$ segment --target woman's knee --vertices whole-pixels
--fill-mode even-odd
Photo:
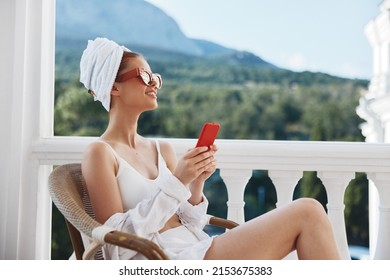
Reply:
[[[324,208],[320,202],[315,199],[311,198],[300,198],[294,201],[294,202],[298,208],[302,213],[304,217],[304,218],[308,218],[312,217],[314,218],[323,217],[327,216]]]

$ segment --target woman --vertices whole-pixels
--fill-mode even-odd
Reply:
[[[171,259],[281,259],[295,249],[300,259],[340,259],[330,223],[321,205],[313,199],[299,199],[286,206],[276,209],[216,237],[211,237],[202,231],[206,223],[207,199],[203,194],[204,181],[216,170],[215,154],[217,150],[217,146],[193,148],[189,149],[180,160],[176,159],[174,150],[169,143],[147,139],[137,133],[137,122],[143,112],[157,108],[158,89],[162,87],[162,78],[157,74],[152,74],[150,67],[143,57],[105,38],[98,38],[93,41],[89,41],[81,59],[80,66],[81,73],[80,80],[94,97],[101,102],[109,113],[109,125],[98,141],[90,144],[85,151],[82,163],[82,170],[97,221],[117,230],[128,231],[154,241],[161,246]],[[106,244],[104,252],[106,258],[116,259],[143,258],[138,253]]]

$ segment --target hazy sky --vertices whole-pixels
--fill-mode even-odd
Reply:
[[[306,70],[323,72],[344,77],[370,79],[372,74],[372,49],[364,33],[365,26],[379,14],[379,5],[383,0],[179,0],[146,0],[162,9],[178,23],[182,30],[188,37],[209,40],[233,48],[252,52],[269,62],[281,67],[298,71]]]

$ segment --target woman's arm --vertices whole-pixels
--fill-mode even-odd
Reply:
[[[84,177],[91,202],[96,219],[98,222],[103,224],[107,219],[116,213],[123,213],[123,206],[116,178],[116,174],[118,167],[117,162],[111,150],[104,143],[94,142],[88,146],[84,153],[82,163],[82,173]]]
[[[216,163],[214,155],[218,148],[214,145],[209,148],[207,147],[201,147],[190,149],[184,154],[182,158],[178,161],[176,157],[176,154],[171,144],[166,142],[161,142],[161,152],[166,162],[168,167],[175,176],[184,184],[189,186],[192,195],[188,201],[193,205],[197,205],[203,201],[203,189],[205,180],[211,176],[211,174],[215,172],[216,168]]]
[[[214,155],[218,148],[214,144],[209,151],[207,148],[193,149],[189,150],[183,157],[183,167],[178,167],[179,162],[177,161],[175,152],[170,144],[166,143],[161,143],[160,145],[163,156],[169,168],[173,172],[179,168],[183,168],[187,165],[184,162],[188,161],[187,164],[194,161],[189,160],[191,156],[196,158],[195,165],[198,163],[198,167],[203,168],[204,171],[200,170],[195,173],[199,175],[194,180],[189,183],[189,187],[191,192],[191,197],[185,202],[181,204],[177,213],[182,223],[192,225],[193,227],[202,228],[207,224],[207,215],[208,201],[203,193],[204,181],[216,170]]]

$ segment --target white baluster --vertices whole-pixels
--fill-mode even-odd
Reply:
[[[303,171],[289,171],[269,170],[268,174],[274,185],[276,191],[277,199],[276,207],[280,207],[292,201],[293,197],[293,193],[296,186],[298,182],[303,176]],[[288,255],[283,259],[290,260],[295,260],[298,258],[295,250]]]
[[[268,175],[272,181],[275,187],[277,196],[277,201],[276,206],[279,207],[284,205],[292,201],[293,195],[294,190],[298,182],[303,176],[303,171],[283,171],[269,170]]]
[[[244,207],[245,204],[244,199],[244,194],[245,188],[249,180],[252,176],[252,170],[246,169],[220,169],[220,175],[224,182],[226,186],[228,195],[228,203],[227,201],[228,211],[227,218],[241,224],[245,222]]]
[[[355,176],[355,172],[317,172],[317,175],[321,180],[327,192],[328,201],[327,206],[329,219],[330,219],[335,235],[338,248],[342,259],[350,259],[350,256],[348,248],[344,215],[344,196],[345,190],[349,183]]]
[[[379,197],[379,218],[378,233],[375,251],[373,259],[390,259],[390,173],[367,173],[369,179],[373,181],[378,191]]]

